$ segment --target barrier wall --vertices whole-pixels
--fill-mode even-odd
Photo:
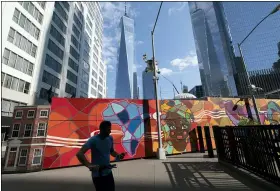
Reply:
[[[117,152],[126,152],[128,153],[125,159],[141,158],[155,155],[158,146],[156,122],[156,113],[155,100],[124,100],[117,99],[59,98],[53,98],[48,125],[46,144],[43,159],[43,169],[71,166],[80,164],[75,155],[80,147],[86,142],[88,138],[99,133],[99,125],[101,121],[108,120],[112,122],[112,135],[114,139],[114,147]],[[197,126],[210,126],[211,137],[213,134],[211,126],[216,125],[221,126],[242,125],[248,124],[246,108],[242,102],[238,103],[239,107],[236,111],[232,111],[233,106],[240,99],[224,98],[207,98],[207,100],[164,100],[160,102],[163,147],[165,148],[167,154],[173,154],[192,151],[189,135],[190,131]],[[262,124],[279,124],[280,120],[280,100],[257,100],[257,104],[261,117]],[[250,102],[253,115],[255,118],[254,108]],[[90,158],[89,152],[86,157]]]

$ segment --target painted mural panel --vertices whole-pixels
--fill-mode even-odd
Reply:
[[[156,122],[156,107],[155,100],[132,100],[110,99],[98,99],[76,98],[72,99],[64,98],[53,98],[50,116],[48,124],[47,139],[43,162],[43,169],[71,166],[80,164],[75,156],[78,150],[90,137],[99,133],[99,125],[102,120],[109,120],[112,124],[112,135],[114,139],[114,147],[117,152],[128,152],[126,159],[138,158],[154,156],[158,146],[158,134]],[[238,99],[222,98],[208,98],[208,100],[163,100],[160,102],[161,118],[161,137],[167,154],[173,154],[193,151],[195,147],[191,140],[189,133],[198,126],[210,126],[210,133],[213,138],[212,126],[216,125],[221,126],[232,126],[248,124],[248,116],[246,107],[244,102],[239,102]],[[258,107],[261,117],[262,123],[267,124],[279,124],[280,118],[280,100],[257,100]],[[249,104],[255,119],[254,108],[250,100]],[[238,102],[238,109],[233,112],[232,108]],[[212,138],[213,148],[215,148],[214,141]],[[206,141],[204,140],[205,149],[206,147]],[[91,158],[88,152],[87,157]]]

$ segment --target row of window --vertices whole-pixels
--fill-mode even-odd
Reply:
[[[39,165],[41,164],[42,156],[43,149],[41,148],[38,148],[34,149],[34,151],[32,161],[32,165]],[[28,149],[21,149],[19,157],[18,164],[20,166],[25,166],[27,162],[28,156]],[[11,147],[9,154],[12,155],[16,155],[17,149],[17,147]]]
[[[59,48],[50,38],[48,44],[48,49],[53,53],[59,58],[62,60],[63,60],[64,56],[64,51]]]
[[[60,74],[62,69],[62,65],[49,55],[47,54],[46,53],[45,65],[46,65],[55,71]]]
[[[38,1],[37,3],[41,6],[44,11],[46,3],[47,2],[42,1]]]
[[[64,48],[65,42],[65,37],[64,39],[63,35],[61,35],[59,31],[52,25],[51,26],[50,33]]]
[[[5,48],[4,50],[3,57],[3,63],[11,67],[28,75],[32,76],[34,67],[34,64],[30,62],[22,57],[13,52],[8,49]]]
[[[59,89],[60,85],[60,79],[48,72],[44,70],[42,80],[43,82],[52,86],[58,89]]]
[[[1,85],[6,88],[10,89],[27,94],[29,93],[30,85],[30,83],[15,77],[8,74],[2,72],[1,75]]]
[[[83,24],[84,19],[83,18],[83,14],[82,13],[76,5],[75,6],[75,11],[77,14],[79,18],[82,22]]]
[[[66,27],[64,23],[63,22],[55,12],[53,12],[53,15],[52,20],[63,33],[66,34]]]
[[[55,4],[55,8],[62,17],[67,23],[68,20],[68,15],[67,14],[58,1],[56,1]]]
[[[67,70],[67,79],[74,83],[75,84],[77,84],[77,79],[78,79],[76,75],[71,72],[72,71]]]
[[[69,7],[70,7],[69,3],[66,1],[60,1],[60,4],[61,2],[64,7],[64,9],[65,7],[67,11],[69,11]]]
[[[12,28],[10,28],[8,36],[8,41],[12,43],[16,46],[29,54],[35,58],[36,56],[37,50],[37,46],[35,45],[30,41],[14,29]]]
[[[23,111],[21,110],[17,110],[15,114],[15,119],[22,119],[23,115]],[[48,116],[48,110],[41,110],[39,116],[39,118],[47,118]],[[27,114],[27,118],[34,118],[35,116],[35,110],[28,110]]]
[[[36,39],[38,40],[40,35],[40,31],[30,20],[17,9],[16,8],[13,16],[13,18],[14,22],[21,26],[24,30],[30,34]]]
[[[81,31],[83,31],[83,26],[82,28],[83,25],[82,24],[76,15],[75,13],[74,15],[74,21],[77,26],[80,30]]]
[[[80,32],[74,24],[73,23],[72,29],[73,33],[77,36],[75,37],[79,37],[77,38],[80,39]]]
[[[32,2],[28,2],[26,1],[24,2],[19,2],[23,7],[26,11],[28,11],[41,25],[43,20],[43,16],[40,12],[34,5]]]

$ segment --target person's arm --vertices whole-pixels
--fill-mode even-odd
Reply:
[[[121,160],[124,158],[125,154],[125,153],[118,154],[120,153],[118,153],[114,150],[113,139],[114,138],[110,137],[112,142],[110,152],[111,156],[116,157],[117,157]]]
[[[91,148],[89,148],[87,143],[83,145],[81,149],[77,152],[76,156],[80,162],[81,163],[85,166],[89,168],[91,164],[89,162],[85,156],[85,153]]]

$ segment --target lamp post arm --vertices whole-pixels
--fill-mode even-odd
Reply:
[[[180,94],[178,90],[172,81],[171,81],[167,78],[161,74],[160,73],[161,76],[171,83],[174,88],[178,94]]]
[[[249,33],[241,42],[242,43],[239,43],[241,47],[242,44],[252,33],[261,23],[271,15],[273,14],[271,13],[270,13],[260,21]]]
[[[155,29],[158,19],[162,5],[163,2],[161,2],[158,13],[156,19],[152,32],[152,36],[153,34],[155,30]]]

